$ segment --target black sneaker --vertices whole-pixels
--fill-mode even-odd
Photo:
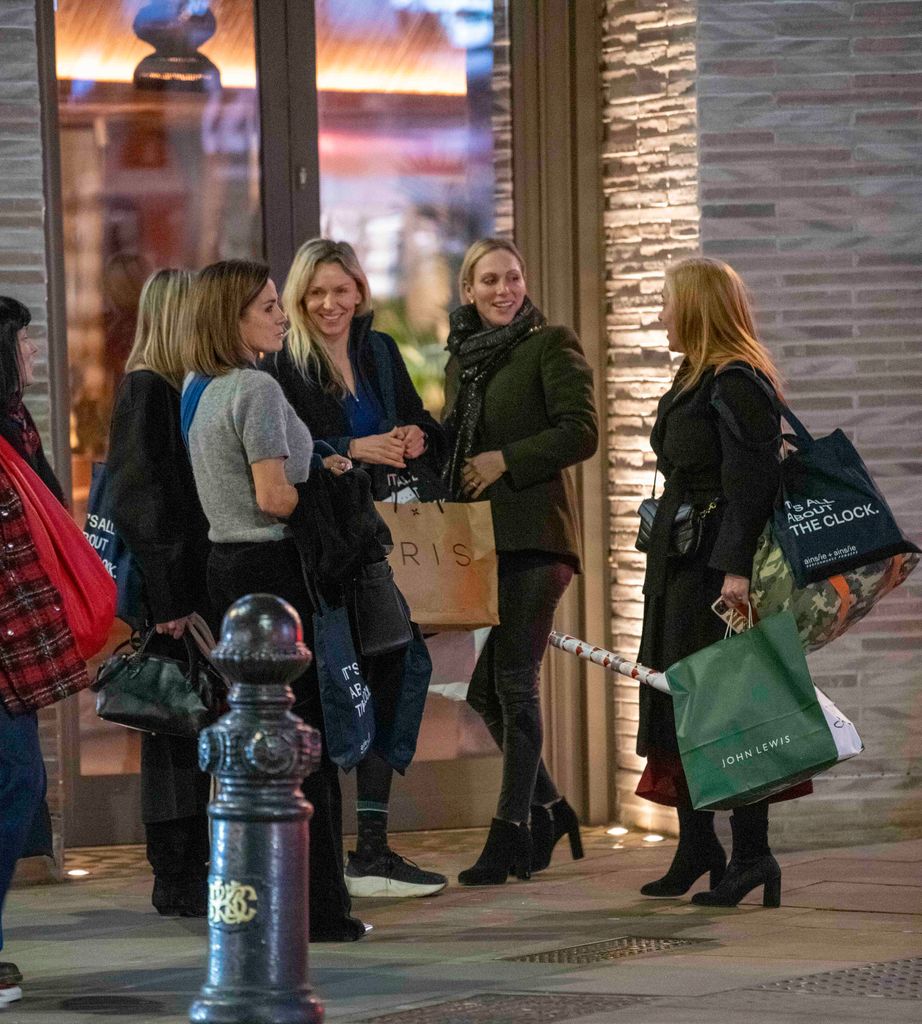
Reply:
[[[402,857],[388,847],[384,852],[373,861],[361,861],[353,851],[349,852],[344,874],[347,889],[351,897],[392,897],[396,898],[429,896],[439,892],[447,885],[447,877],[441,874],[423,870],[413,862]]]
[[[23,976],[16,964],[11,962],[0,962],[0,985],[15,985],[19,983],[23,980]]]

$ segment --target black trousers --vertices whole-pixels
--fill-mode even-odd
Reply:
[[[213,545],[208,564],[208,587],[212,602],[223,614],[236,599],[251,593],[271,593],[289,602],[301,616],[305,642],[311,647],[313,609],[303,580],[299,555],[292,540],[275,542]],[[303,781],[302,791],[314,808],[310,829],[309,868],[311,930],[334,929],[337,923],[349,915],[351,903],[343,878],[342,847],[342,805],[338,769],[328,756],[324,742],[321,766]],[[294,712],[323,735],[323,715],[315,668],[311,667],[292,684],[295,697]]]
[[[531,802],[548,804],[560,796],[541,758],[543,731],[539,695],[539,675],[556,607],[571,580],[573,566],[537,552],[501,553],[499,573],[499,605],[500,625],[494,627],[477,663],[468,692],[467,702],[481,717],[503,754],[502,786],[496,816],[511,821],[528,821]]]

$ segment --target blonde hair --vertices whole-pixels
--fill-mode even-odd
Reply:
[[[246,260],[229,260],[215,263],[206,267],[195,276],[190,291],[187,306],[186,329],[182,352],[185,370],[210,376],[222,376],[234,369],[248,365],[250,360],[244,349],[240,328],[240,321],[248,307],[262,291],[269,279],[269,268],[265,264]]]
[[[463,304],[465,300],[465,288],[473,283],[473,278],[476,265],[483,257],[494,251],[501,250],[510,253],[517,261],[524,278],[526,272],[525,261],[514,243],[506,239],[494,237],[487,237],[478,240],[471,244],[466,252],[461,265],[458,280],[459,296]]]
[[[184,309],[192,282],[192,274],[185,270],[169,268],[156,271],[145,281],[139,298],[137,322],[134,341],[125,366],[125,373],[141,369],[151,370],[164,378],[177,390],[181,389],[184,372],[181,349]]]
[[[360,296],[354,315],[363,315],[371,310],[371,301],[369,284],[353,247],[347,242],[316,238],[303,243],[295,255],[283,288],[282,303],[290,323],[287,344],[293,363],[303,376],[312,377],[341,397],[347,392],[345,382],[332,362],[321,339],[312,327],[307,311],[307,293],[314,276],[322,265],[338,264],[344,272],[354,280]]]
[[[680,371],[683,392],[693,388],[708,369],[718,371],[730,362],[741,361],[762,372],[771,382],[777,393],[781,396],[781,377],[768,352],[757,337],[749,297],[742,279],[728,264],[714,258],[695,257],[686,259],[666,269],[665,296],[671,303],[676,333],[685,353],[685,360]]]

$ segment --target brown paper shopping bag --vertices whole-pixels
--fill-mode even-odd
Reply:
[[[412,619],[424,629],[441,630],[464,630],[498,624],[497,556],[489,502],[433,502],[396,504],[387,500],[374,503],[392,533],[394,548],[389,557],[399,588],[409,604]]]

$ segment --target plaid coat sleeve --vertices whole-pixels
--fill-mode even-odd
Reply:
[[[60,596],[43,570],[30,534],[23,505],[6,472],[0,466],[0,699],[10,715],[23,714],[53,703],[86,686],[86,669],[65,618]]]

